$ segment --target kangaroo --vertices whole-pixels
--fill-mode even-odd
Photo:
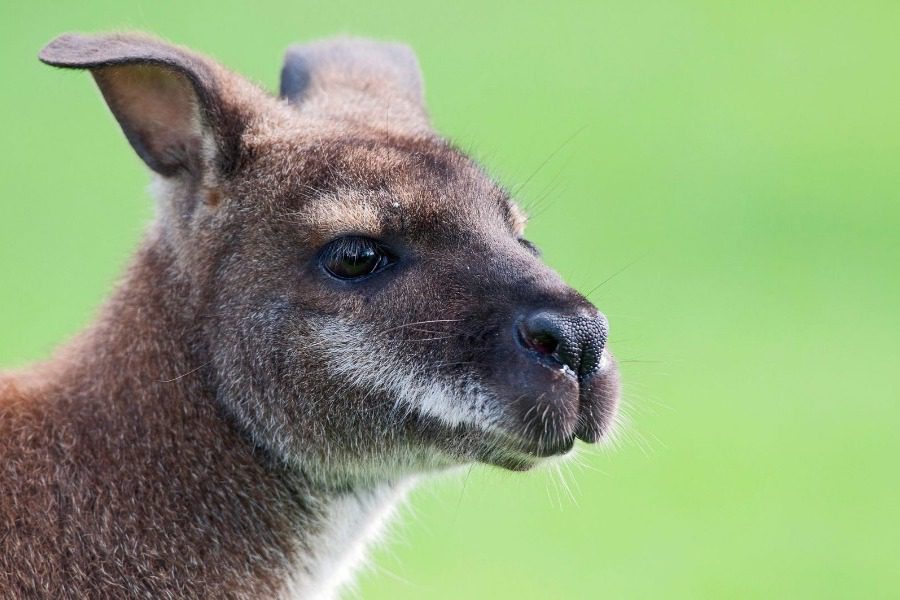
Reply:
[[[43,363],[0,375],[0,596],[7,598],[329,598],[338,595],[396,505],[422,475],[476,462],[521,472],[572,449],[576,438],[594,444],[607,436],[614,421],[619,389],[616,363],[606,347],[608,321],[540,259],[538,249],[524,238],[525,214],[479,165],[434,132],[428,120],[417,59],[405,45],[341,38],[288,49],[278,98],[203,56],[143,34],[65,35],[55,39],[39,53],[44,64],[89,71],[133,149],[152,172],[158,212],[115,290],[91,325]]]

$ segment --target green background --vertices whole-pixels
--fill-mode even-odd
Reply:
[[[4,3],[0,17],[0,365],[11,366],[38,359],[89,321],[152,215],[145,168],[131,151],[86,74],[53,71],[35,60],[39,47],[61,32],[146,29],[211,55],[274,90],[282,51],[290,43],[344,32],[407,41],[417,50],[425,73],[430,107],[437,127],[488,164],[534,214],[529,231],[549,261],[580,289],[593,299],[611,317],[613,347],[622,361],[628,422],[616,444],[604,449],[582,448],[577,462],[523,476],[480,467],[422,485],[357,586],[364,598],[887,598],[900,596],[900,383],[900,267],[900,2],[647,2],[537,3],[515,2],[154,2]]]

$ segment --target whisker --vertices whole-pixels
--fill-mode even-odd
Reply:
[[[169,379],[158,380],[159,383],[170,383],[181,379],[190,375],[211,364],[211,361],[207,361],[207,362],[196,367],[188,371],[173,378]]]
[[[632,359],[628,359],[624,360],[616,359],[619,364],[665,364],[665,361],[659,360],[648,360]]]
[[[583,295],[586,297],[590,297],[595,292],[611,280],[624,272],[645,258],[646,254],[633,260],[618,270],[595,286]]]
[[[517,194],[528,185],[537,174],[561,151],[584,131],[589,126],[586,124],[582,126],[567,138],[552,152],[548,155],[528,177],[520,184],[515,187],[513,194]]]
[[[436,319],[434,320],[427,320],[408,323],[389,328],[378,333],[377,335],[382,335],[396,330],[419,325],[430,324],[435,323],[439,323],[458,322],[463,320],[461,319]]]

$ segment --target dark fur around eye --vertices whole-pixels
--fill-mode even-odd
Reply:
[[[350,281],[361,281],[388,268],[396,262],[396,258],[380,243],[372,239],[360,236],[347,236],[333,240],[320,251],[319,260],[322,267],[328,274],[338,279]]]
[[[536,256],[540,257],[541,253],[540,249],[532,242],[523,238],[518,238],[518,242],[523,246],[530,252]]]

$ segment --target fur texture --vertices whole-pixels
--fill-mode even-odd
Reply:
[[[479,166],[435,134],[428,123],[416,59],[406,47],[356,40],[338,40],[291,48],[286,59],[281,98],[274,98],[208,59],[149,37],[67,35],[46,46],[40,59],[55,66],[90,70],[135,151],[155,174],[158,215],[99,319],[47,362],[0,378],[0,596],[22,598],[216,598],[329,597],[337,592],[399,498],[418,474],[476,461],[518,470],[570,449],[576,436],[593,443],[605,435],[615,410],[618,387],[614,360],[606,350],[584,377],[576,377],[536,335],[522,333],[522,314],[547,309],[592,323],[605,342],[605,319],[541,261],[523,237],[524,217],[509,197]],[[349,235],[391,248],[391,268],[357,281],[335,279],[323,266],[323,249]]]

